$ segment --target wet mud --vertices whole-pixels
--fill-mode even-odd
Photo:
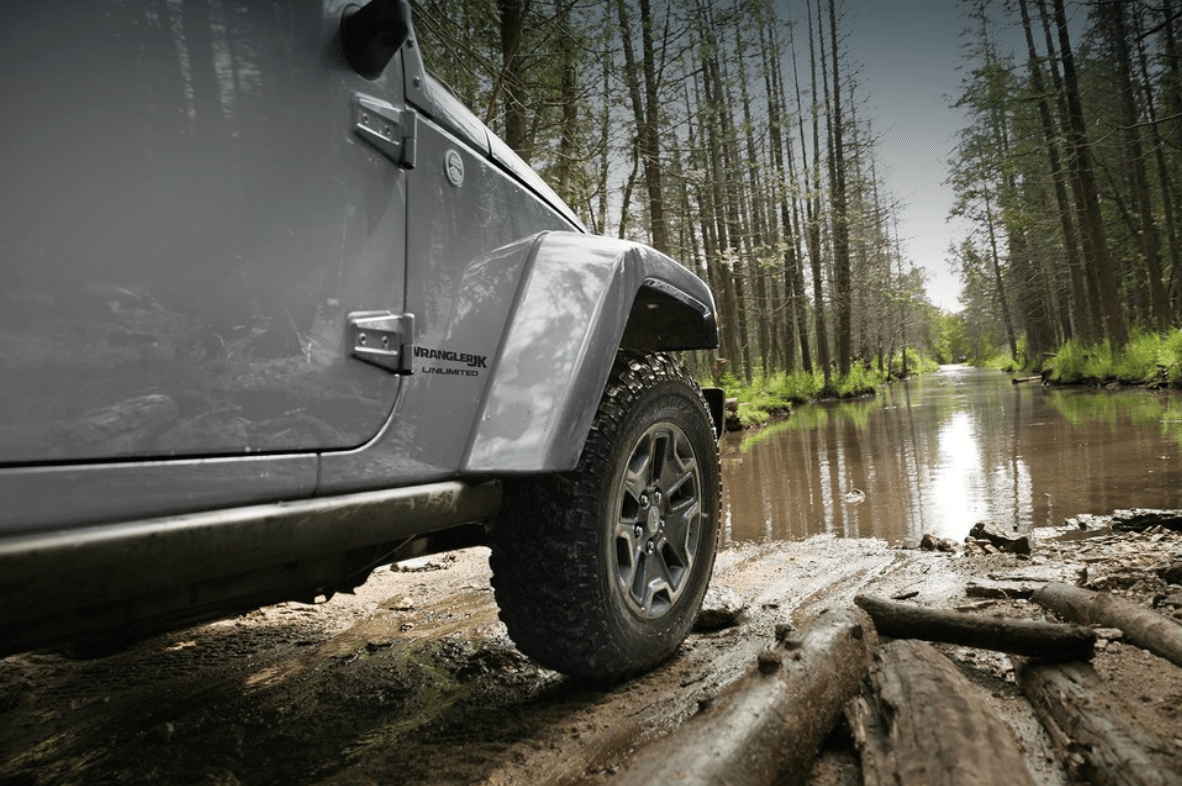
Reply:
[[[732,627],[694,633],[671,662],[641,678],[611,687],[588,685],[540,668],[516,652],[496,616],[485,550],[473,549],[380,570],[353,595],[314,605],[280,604],[244,616],[135,642],[29,653],[0,660],[0,784],[178,783],[183,784],[609,784],[637,749],[680,724],[748,670],[782,625],[804,626],[824,609],[850,606],[856,593],[909,597],[909,602],[1007,616],[1045,619],[1046,612],[1024,599],[970,596],[967,588],[1054,579],[1109,589],[1178,617],[1182,589],[1168,585],[1161,569],[1182,560],[1182,534],[1160,529],[1127,533],[1072,529],[1074,539],[1056,539],[1068,530],[1038,530],[1031,556],[902,549],[877,540],[816,537],[801,542],[739,546],[721,552],[713,584],[729,589],[747,605]],[[1106,680],[1134,706],[1139,722],[1182,742],[1182,669],[1115,639],[1105,639],[1094,664]],[[1070,784],[1069,764],[1055,749],[1014,683],[1011,660],[997,653],[942,645],[941,649],[985,692],[1017,734],[1037,784]],[[814,786],[860,783],[857,758],[847,733],[839,724],[804,782]]]

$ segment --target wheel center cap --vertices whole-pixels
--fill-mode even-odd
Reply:
[[[655,506],[650,508],[647,514],[646,529],[649,535],[655,534],[660,529],[661,518],[658,510]]]

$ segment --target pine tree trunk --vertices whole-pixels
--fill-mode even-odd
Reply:
[[[1078,197],[1083,203],[1077,206],[1081,211],[1081,222],[1085,261],[1092,269],[1099,294],[1101,315],[1107,336],[1116,347],[1123,347],[1127,342],[1127,330],[1119,299],[1115,272],[1108,252],[1105,229],[1099,203],[1079,89],[1063,0],[1053,0],[1067,105],[1068,151],[1072,170],[1078,185]]]
[[[1056,198],[1057,211],[1063,235],[1063,243],[1071,286],[1073,308],[1069,310],[1072,316],[1085,314],[1086,296],[1078,243],[1064,174],[1050,107],[1047,100],[1042,71],[1039,65],[1027,0],[1019,0],[1020,9],[1027,47],[1028,59],[1028,69],[1034,93],[1038,96],[1038,106],[1041,128]],[[1073,323],[1074,332],[1081,332],[1078,325]],[[1065,336],[1070,337],[1072,330]]]
[[[836,313],[838,368],[842,375],[849,374],[852,355],[852,300],[849,237],[848,198],[846,188],[844,137],[844,122],[841,98],[840,63],[837,38],[835,0],[829,0],[829,29],[833,83],[829,105],[831,122],[830,146],[831,166],[830,176],[835,289],[833,302]]]
[[[1110,2],[1100,6],[1117,59],[1122,125],[1132,203],[1137,219],[1137,235],[1145,264],[1152,324],[1157,331],[1164,331],[1168,321],[1167,295],[1162,278],[1159,238],[1150,197],[1147,171],[1141,143],[1140,120],[1136,105],[1126,19],[1124,2]]]
[[[812,275],[816,340],[818,361],[821,365],[826,387],[830,386],[832,371],[824,309],[821,239],[821,192],[819,116],[820,106],[814,98],[812,110],[813,172],[812,189],[807,209],[807,221],[809,229],[809,251]],[[817,72],[813,33],[812,3],[806,0],[809,11],[809,49],[811,76],[811,95],[817,96]],[[820,0],[816,0],[818,17],[820,13]]]

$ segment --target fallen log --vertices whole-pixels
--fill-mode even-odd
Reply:
[[[761,654],[756,668],[698,714],[667,736],[641,749],[613,783],[623,786],[678,783],[687,786],[725,783],[729,786],[766,786],[770,784],[795,784],[802,783],[823,741],[832,731],[847,701],[856,695],[877,640],[870,619],[858,609],[827,612],[810,626]]]
[[[1011,379],[1012,384],[1015,385],[1027,383],[1042,382],[1042,376],[1028,376],[1026,377],[1015,377]]]
[[[895,786],[899,784],[924,784],[928,786],[1018,786],[1033,784],[1014,733],[979,692],[950,661],[925,642],[898,640],[882,646],[875,654],[864,693],[847,704],[846,715],[861,757],[864,786]]]
[[[1114,786],[1182,786],[1182,755],[1175,742],[1166,740],[1132,720],[1132,716],[1119,697],[1108,690],[1100,677],[1090,665],[1078,662],[1050,663],[1031,661],[1016,664],[1019,685],[1032,704],[1049,734],[1083,781]]]
[[[1126,640],[1182,667],[1182,627],[1158,613],[1108,593],[1096,592],[1060,583],[1048,583],[1034,593],[1031,599],[1062,617],[1081,624],[1095,624],[1119,629],[1125,634]]]
[[[1094,631],[1078,625],[1049,623],[984,616],[925,608],[909,604],[897,603],[869,596],[858,595],[854,602],[870,615],[880,636],[901,639],[921,639],[1042,658],[1048,660],[1087,660],[1093,657],[1096,638]]]

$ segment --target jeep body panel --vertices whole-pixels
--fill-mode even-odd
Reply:
[[[316,489],[319,460],[316,454],[307,454],[141,461],[122,461],[0,468],[0,535],[60,529],[207,510],[265,500],[298,499],[312,496]]]
[[[536,239],[518,275],[521,280],[510,322],[499,332],[505,337],[494,364],[493,379],[474,424],[471,446],[462,469],[472,473],[570,470],[575,467],[618,347],[664,351],[717,345],[712,298],[704,284],[676,262],[649,248],[624,241],[563,233],[548,233]],[[634,331],[624,340],[630,320]]]
[[[0,211],[0,500],[0,654],[107,628],[188,621],[280,600],[350,590],[375,567],[412,553],[477,543],[501,504],[501,475],[573,469],[618,348],[674,350],[717,346],[713,301],[704,283],[670,259],[638,244],[594,237],[528,165],[424,71],[414,34],[373,79],[351,70],[338,33],[348,0],[248,4],[99,2],[60,9],[23,3],[0,28],[0,72],[8,74],[1,100]]]
[[[280,453],[353,448],[373,437],[390,415],[400,378],[347,358],[344,315],[350,311],[405,308],[406,173],[355,135],[352,96],[361,89],[400,105],[403,81],[400,57],[376,81],[363,80],[332,54],[344,2],[223,5],[94,2],[60,8],[26,3],[7,10],[0,32],[0,71],[7,75],[0,112],[5,138],[0,150],[0,248],[3,254],[0,361],[0,465]]]
[[[459,472],[463,477],[574,469],[618,347],[663,351],[717,346],[712,294],[702,281],[665,255],[632,242],[559,231],[540,233],[495,249],[470,261],[456,280],[454,300],[438,331],[424,332],[415,349],[415,373],[406,379],[396,415],[378,439],[358,450],[323,454],[320,490],[370,487],[395,467],[404,475],[418,471],[424,479]]]

